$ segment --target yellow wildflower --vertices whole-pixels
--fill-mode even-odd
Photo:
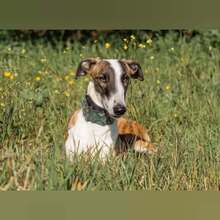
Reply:
[[[8,71],[6,71],[3,73],[4,77],[9,78],[13,75],[12,72]]]
[[[123,47],[125,51],[126,50],[128,49],[128,45],[126,44],[125,43]]]
[[[55,94],[59,94],[59,91],[57,90],[54,91]]]
[[[176,51],[175,50],[174,47],[170,48],[171,53],[172,52]]]
[[[13,75],[11,75],[10,78],[12,80],[16,77]]]
[[[46,58],[42,58],[40,61],[42,62],[40,63],[46,63],[47,59],[46,61]]]
[[[69,80],[68,83],[69,85],[73,85],[75,83],[74,80]]]
[[[68,91],[64,91],[64,95],[67,97],[71,96],[70,95],[70,93]]]
[[[106,42],[104,46],[105,46],[106,49],[109,49],[111,46],[111,44],[107,42]]]
[[[177,116],[177,114],[175,112],[174,115],[175,119]]]
[[[2,107],[5,107],[5,104],[4,103],[0,103],[1,108]]]
[[[140,48],[144,48],[147,47],[143,44],[141,43],[137,46]]]
[[[165,89],[168,91],[171,89],[170,85],[166,85]]]
[[[21,54],[25,54],[26,50],[24,48],[21,50]]]
[[[158,80],[155,82],[159,85],[160,84],[160,80]]]
[[[71,70],[69,73],[70,76],[74,76],[75,75],[74,71]]]
[[[133,35],[130,36],[131,40],[135,40],[137,38]]]
[[[152,45],[152,39],[150,38],[145,42],[149,45]]]
[[[69,80],[69,75],[67,75],[63,78],[67,81]]]
[[[154,56],[150,56],[150,60],[154,60]]]
[[[128,39],[126,38],[124,38],[123,41],[127,43],[128,43]]]
[[[41,77],[40,76],[36,76],[35,79],[35,81],[40,81],[41,79]]]

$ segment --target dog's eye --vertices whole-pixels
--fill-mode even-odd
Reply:
[[[98,78],[101,82],[106,83],[107,81],[107,76],[103,74],[104,75],[100,75]]]

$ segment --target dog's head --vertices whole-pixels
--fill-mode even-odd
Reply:
[[[90,96],[96,96],[90,98],[95,98],[97,102],[101,104],[103,108],[105,108],[111,117],[117,118],[123,115],[126,111],[125,98],[130,79],[135,79],[144,80],[143,74],[142,70],[140,66],[137,61],[123,59],[119,60],[115,59],[109,59],[92,58],[86,59],[81,61],[77,69],[76,74],[76,78],[89,74],[92,78],[92,82],[90,82],[88,90],[89,89]]]

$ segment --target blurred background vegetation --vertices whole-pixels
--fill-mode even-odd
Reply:
[[[128,36],[133,35],[135,36],[137,40],[142,41],[146,39],[152,39],[156,40],[159,37],[164,37],[172,32],[174,39],[178,40],[179,37],[183,37],[190,41],[195,38],[197,38],[203,43],[208,44],[214,47],[220,47],[220,30],[202,30],[204,31],[196,30],[154,30],[156,31],[150,30],[0,30],[0,41],[8,42],[15,41],[29,41],[33,42],[40,41],[50,42],[51,44],[55,44],[61,41],[66,42],[70,42],[79,41],[83,43],[93,42],[91,41],[97,40],[105,42],[106,39],[112,43],[117,44],[119,38],[123,39]]]

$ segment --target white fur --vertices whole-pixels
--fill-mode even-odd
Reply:
[[[110,114],[110,115],[114,115],[113,109],[114,105],[119,104],[126,106],[125,101],[124,92],[124,88],[122,84],[121,78],[122,74],[122,71],[121,66],[118,60],[114,59],[108,59],[107,61],[109,62],[111,66],[114,70],[115,74],[115,84],[116,90],[115,88],[115,93],[112,93],[109,99],[110,100],[103,100],[104,109],[105,108],[106,108]]]
[[[109,153],[110,149],[114,146],[118,135],[117,130],[116,124],[115,122],[111,125],[101,126],[97,124],[90,122],[86,121],[83,115],[82,110],[80,110],[77,116],[77,120],[76,121],[75,126],[74,126],[68,130],[68,137],[65,144],[66,155],[71,159],[74,153],[81,154],[79,153],[90,151],[91,153],[95,153],[100,152],[100,156],[101,158],[105,158]]]
[[[77,119],[74,126],[68,130],[68,137],[66,141],[65,146],[66,155],[71,159],[73,154],[85,152],[89,151],[93,153],[97,150],[100,152],[100,157],[105,158],[109,153],[110,149],[114,146],[118,136],[117,127],[115,122],[111,125],[101,126],[97,124],[90,122],[86,121],[83,114],[81,109],[77,115]],[[112,94],[109,100],[102,100],[100,95],[95,90],[93,81],[90,82],[88,86],[87,92],[95,103],[99,106],[104,108],[108,111],[110,115],[113,115],[113,108],[114,104],[121,104],[125,106],[124,93],[124,89],[121,80],[122,70],[120,65],[118,61],[113,59],[108,61],[115,72],[115,80],[116,92]]]

